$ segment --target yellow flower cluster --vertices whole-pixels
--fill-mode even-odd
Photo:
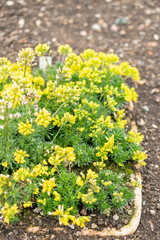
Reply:
[[[24,208],[31,207],[32,206],[32,202],[30,201],[26,202],[24,202],[23,205]]]
[[[29,168],[25,169],[27,168],[19,168],[18,170],[13,173],[13,179],[18,182],[20,181],[24,181],[30,177],[30,169]]]
[[[19,104],[20,106],[20,100],[22,96],[23,91],[17,83],[12,83],[4,85],[2,96],[2,98],[11,103],[12,103],[14,108],[18,106]]]
[[[139,144],[141,143],[142,140],[143,142],[144,136],[139,132],[137,133],[133,130],[129,131],[128,132],[128,142],[131,142]]]
[[[18,57],[17,61],[18,60],[22,66],[31,66],[33,61],[34,61],[35,57],[35,54],[33,49],[29,48],[24,48],[26,49],[21,49],[23,50],[19,51]]]
[[[81,198],[82,202],[85,202],[87,204],[91,204],[95,202],[96,202],[96,200],[98,199],[94,198],[93,193],[94,192],[90,191],[89,192],[85,194],[80,192],[78,194],[78,199]]]
[[[103,147],[99,148],[101,147],[98,147],[99,151],[99,152],[96,153],[96,156],[101,157],[102,161],[105,160],[109,159],[108,158],[107,155],[109,152],[113,153],[114,141],[114,136],[113,134],[110,138],[109,136],[107,143],[105,143]]]
[[[123,195],[123,192],[118,193],[120,192],[114,192],[113,194],[114,198],[117,203],[123,201],[123,197],[122,199]]]
[[[49,175],[48,170],[48,166],[45,166],[41,164],[39,164],[35,166],[30,174],[31,176],[35,177],[44,175],[48,176]]]
[[[36,53],[39,57],[44,56],[46,55],[50,48],[51,47],[47,44],[45,43],[43,44],[39,44],[35,47],[35,51]]]
[[[58,166],[63,162],[74,162],[75,160],[74,148],[71,147],[63,148],[57,145],[55,146],[55,150],[51,155],[48,160],[48,162],[52,165],[54,165],[54,168],[58,168],[56,167]]]
[[[53,191],[53,195],[55,196],[54,200],[56,201],[60,201],[61,199],[60,195],[57,191]]]
[[[70,122],[68,123],[75,124],[76,116],[71,115],[69,112],[64,113],[64,116],[60,119],[58,115],[56,115],[56,116],[52,118],[53,122],[53,125],[57,125],[59,127],[65,123]]]
[[[64,45],[60,45],[58,48],[58,52],[61,56],[62,54],[69,55],[67,54],[72,53],[72,48],[68,45],[70,44],[66,44]]]
[[[40,76],[36,77],[35,78],[34,76],[33,81],[36,85],[40,85],[43,86],[45,82],[44,79]]]
[[[126,85],[123,83],[121,85],[121,89],[124,90],[124,97],[127,102],[129,102],[133,100],[133,101],[137,101],[138,96],[137,93],[136,93],[134,88],[131,88],[131,89]]]
[[[47,193],[50,197],[51,190],[56,186],[55,182],[55,178],[53,178],[55,177],[51,178],[48,180],[44,180],[42,186],[42,190],[43,194],[45,192],[47,192]]]
[[[115,113],[116,122],[116,126],[118,126],[118,127],[123,129],[127,123],[127,121],[122,119],[124,117],[125,113],[124,114],[124,109],[119,110],[117,112],[117,116]]]
[[[76,218],[75,216],[70,214],[70,211],[74,208],[72,207],[68,208],[65,212],[64,210],[64,206],[63,205],[59,205],[57,210],[55,212],[51,213],[50,212],[47,214],[55,216],[59,216],[59,220],[60,224],[67,225],[68,225],[70,219],[75,226],[76,223],[76,225],[81,227],[81,228],[85,226],[84,222],[88,222],[90,221],[89,217],[85,216],[81,216]]]
[[[128,62],[124,62],[120,64],[120,68],[121,68],[122,75],[129,77],[131,77],[136,81],[138,81],[140,79],[139,74],[139,72],[137,68],[135,67],[130,66]]]
[[[7,79],[11,72],[10,69],[10,64],[5,64],[3,65],[4,64],[0,65],[0,83],[4,82],[2,83],[5,84]]]
[[[5,222],[9,224],[10,220],[14,218],[15,214],[17,214],[19,212],[17,204],[15,204],[10,207],[8,203],[6,202],[4,206],[0,211],[0,212],[2,215],[4,219],[4,223]]]
[[[97,186],[97,182],[96,178],[98,178],[98,174],[97,174],[93,171],[90,169],[88,171],[87,169],[87,174],[85,178],[85,176],[82,172],[81,175],[82,176],[78,176],[76,182],[76,184],[82,187],[85,184],[90,183],[90,188],[88,189],[88,193],[84,194],[85,193],[78,192],[78,199],[80,199],[81,197],[82,202],[88,203],[91,204],[95,202],[96,202],[96,198],[94,198],[93,194],[94,192],[98,192],[100,191],[100,187]]]
[[[30,121],[28,120],[27,118],[26,123],[20,122],[18,126],[19,132],[20,133],[23,135],[27,135],[32,133],[36,130],[32,128],[32,124],[28,122]]]
[[[40,110],[36,115],[36,117],[35,122],[39,125],[41,125],[46,128],[51,121],[52,120],[51,117],[51,113],[49,112],[44,108]]]
[[[147,163],[143,161],[147,158],[147,154],[144,153],[146,152],[142,152],[138,151],[136,152],[135,152],[133,157],[132,158],[133,160],[137,160],[139,164],[143,166],[144,165],[145,167],[146,164]]]
[[[29,154],[26,154],[26,151],[23,151],[21,148],[20,150],[16,150],[16,152],[14,154],[15,158],[14,156],[14,160],[18,163],[24,163],[25,161],[24,157],[25,159],[25,157],[29,157]]]

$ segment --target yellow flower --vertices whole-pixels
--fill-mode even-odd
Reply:
[[[60,201],[61,199],[60,195],[57,191],[53,191],[53,195],[55,196],[54,200],[56,201]]]
[[[91,221],[90,220],[88,216],[81,216],[77,218],[76,217],[73,221],[73,224],[77,224],[75,225],[82,227],[80,228],[85,227],[85,224],[83,223],[87,222]]]
[[[32,171],[32,176],[35,177],[39,176],[44,175],[48,176],[49,175],[48,170],[48,166],[44,166],[44,165],[39,164],[35,166]]]
[[[34,195],[35,193],[35,195],[39,193],[39,188],[36,187],[33,193]]]
[[[123,192],[117,193],[119,192],[115,192],[113,193],[114,199],[116,202],[116,203],[121,202],[123,201],[123,197],[122,199],[123,195]]]
[[[18,106],[20,104],[20,100],[22,96],[23,90],[24,89],[21,89],[19,85],[15,82],[13,83],[12,83],[4,85],[2,96],[4,99],[12,103],[14,108]]]
[[[147,154],[144,153],[146,152],[142,152],[138,151],[136,152],[135,152],[133,157],[131,158],[134,160],[138,160],[138,163],[143,166],[144,165],[145,167],[146,164],[147,163],[143,161],[147,158]]]
[[[92,49],[88,49],[84,50],[84,52],[80,54],[81,57],[86,60],[90,59],[97,56],[97,53]]]
[[[38,44],[35,48],[35,51],[38,56],[40,57],[41,56],[45,56],[46,55],[50,48],[50,46],[46,43],[42,44]]]
[[[80,186],[83,186],[83,182],[84,183],[81,177],[79,175],[76,180],[76,184]]]
[[[106,186],[110,186],[112,183],[112,181],[106,181],[108,182],[104,182],[103,185]]]
[[[82,202],[85,202],[87,204],[91,204],[95,202],[96,202],[97,199],[93,197],[93,192],[92,191],[88,192],[90,193],[84,194],[80,192],[78,194],[78,199],[81,198]]]
[[[43,109],[42,108],[36,116],[38,117],[35,119],[35,121],[38,125],[42,125],[46,128],[51,121],[51,115],[50,117],[51,113],[49,112],[44,108]]]
[[[98,174],[97,174],[93,171],[90,169],[88,171],[87,169],[87,174],[86,178],[87,180],[94,179],[98,177]]]
[[[43,86],[45,82],[43,78],[40,76],[36,77],[34,77],[33,80],[34,83],[38,85],[42,85]]]
[[[24,163],[25,161],[24,157],[25,159],[25,157],[29,157],[29,154],[26,154],[26,151],[23,151],[21,148],[20,150],[16,150],[16,152],[14,154],[15,158],[13,159],[18,163]]]
[[[1,165],[7,168],[8,166],[8,162],[6,160],[4,163],[3,161]]]
[[[46,198],[42,199],[37,199],[37,203],[40,203],[45,206],[46,204]]]
[[[126,85],[123,83],[121,85],[121,89],[124,90],[124,96],[125,100],[129,102],[133,100],[133,101],[137,101],[138,96],[137,93],[136,93],[134,88],[131,88],[131,89]]]
[[[18,126],[19,130],[19,134],[20,132],[23,136],[24,135],[30,134],[35,131],[32,127],[32,124],[28,122],[30,121],[28,120],[27,118],[26,123],[20,122]]]
[[[124,62],[120,64],[120,68],[121,68],[122,75],[129,77],[131,77],[136,81],[140,79],[139,72],[137,68],[135,67],[130,66],[128,62]]]
[[[58,48],[58,52],[61,56],[62,54],[69,55],[67,54],[72,53],[72,49],[69,44],[64,44],[66,45],[60,45]]]
[[[10,220],[14,218],[15,214],[19,212],[17,205],[18,204],[15,204],[10,207],[8,203],[5,203],[4,207],[0,210],[0,212],[2,215],[4,219],[4,223],[5,222],[9,224]]]
[[[20,62],[22,66],[31,66],[33,61],[34,61],[35,57],[35,53],[34,53],[33,49],[30,48],[26,48],[19,51],[19,52],[17,61]]]
[[[26,202],[24,202],[23,207],[26,208],[32,206],[32,202],[30,201]]]
[[[115,105],[116,107],[117,103],[114,99],[114,98],[109,96],[108,94],[107,96],[107,100],[109,108],[113,111],[116,111]]]
[[[114,135],[112,135],[108,140],[108,142],[104,144],[104,146],[100,148],[98,148],[100,151],[96,153],[96,156],[101,157],[102,160],[107,160],[108,158],[107,156],[108,152],[114,153],[113,152],[113,150],[112,150],[114,147]]]
[[[51,178],[48,180],[44,180],[44,181],[42,185],[42,193],[47,192],[48,195],[50,195],[52,188],[54,188],[56,186],[55,182],[55,178],[53,178],[55,177]]]
[[[135,143],[140,144],[141,141],[143,141],[144,137],[140,132],[137,133],[133,130],[129,131],[128,132],[129,136],[128,137],[128,142],[131,142]]]

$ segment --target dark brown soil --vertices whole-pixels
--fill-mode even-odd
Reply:
[[[143,208],[141,221],[136,233],[129,237],[119,238],[109,237],[105,239],[150,240],[160,240],[160,189],[159,185],[160,161],[160,46],[160,0],[88,0],[85,1],[79,0],[15,0],[10,1],[4,0],[0,0],[0,56],[7,57],[14,62],[17,56],[17,51],[25,47],[34,47],[38,43],[49,42],[53,51],[53,59],[57,59],[56,49],[59,44],[69,43],[77,53],[82,51],[87,48],[92,48],[97,51],[114,52],[120,56],[122,61],[128,61],[139,69],[141,74],[141,82],[135,86],[139,95],[139,99],[133,110],[128,113],[128,119],[133,125],[133,120],[144,135],[145,139],[143,143],[144,147],[148,152],[147,166],[142,170],[143,182]],[[56,221],[50,218],[35,214],[31,217],[26,214],[23,220],[17,224],[6,226],[0,225],[0,240],[30,240],[28,239],[47,240],[53,239],[60,240],[89,240],[104,239],[95,236],[91,237],[82,237],[80,229],[75,229],[58,225]],[[8,6],[10,2],[13,6]]]

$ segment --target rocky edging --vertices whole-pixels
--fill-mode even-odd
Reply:
[[[92,235],[96,236],[96,235],[101,237],[110,236],[117,236],[117,237],[130,235],[134,233],[137,229],[140,221],[142,208],[142,192],[140,187],[135,187],[134,191],[135,195],[134,202],[134,206],[133,215],[129,223],[121,228],[119,229],[111,228],[113,229],[107,230],[107,228],[104,228],[103,231],[99,231],[91,229],[83,229],[82,231],[82,235],[87,236],[92,236]],[[140,184],[142,183],[141,174],[140,173],[136,173],[136,177]]]

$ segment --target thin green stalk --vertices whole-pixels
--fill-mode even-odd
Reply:
[[[8,119],[7,108],[5,111],[5,157],[7,153],[8,137]]]
[[[61,126],[59,129],[59,130],[52,141],[50,142],[53,143],[56,138],[61,130],[63,126],[67,121],[65,121]]]
[[[60,109],[64,106],[68,99],[64,102],[64,103],[60,105],[60,106],[53,115],[52,117],[54,117]]]

